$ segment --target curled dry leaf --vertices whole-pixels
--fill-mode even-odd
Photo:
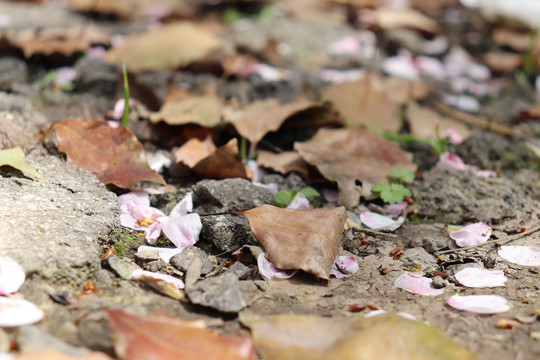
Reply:
[[[255,143],[260,140],[269,132],[278,130],[287,118],[300,111],[305,110],[318,105],[319,104],[303,99],[298,99],[285,104],[274,98],[256,101],[242,108],[230,106],[224,108],[223,113],[225,121],[232,123],[240,135]]]
[[[128,69],[133,72],[138,72],[162,69],[171,69],[189,64],[204,58],[212,51],[220,48],[220,40],[209,30],[200,25],[187,22],[180,22],[161,27],[144,33],[126,37],[123,43],[118,47],[110,49],[105,56],[104,60],[111,63],[118,63],[123,59]]]
[[[287,174],[293,171],[297,172],[302,178],[307,179],[308,175],[308,165],[304,159],[296,152],[292,151],[286,151],[279,153],[275,153],[263,150],[257,150],[257,164],[262,167],[271,169],[283,174]]]
[[[24,153],[20,146],[10,149],[0,150],[0,166],[10,166],[22,172],[26,176],[33,178],[41,178],[42,176],[26,161]]]
[[[218,179],[233,178],[242,178],[247,179],[247,174],[246,169],[241,159],[238,149],[238,142],[236,138],[234,138],[224,145],[218,148],[208,156],[196,163],[192,168],[193,171],[205,175],[209,177]]]
[[[344,208],[302,210],[284,209],[268,205],[265,205],[239,213],[247,217],[253,234],[265,249],[266,257],[275,264],[278,269],[291,270],[300,269],[315,275],[320,278],[329,279],[331,269],[336,257],[347,215]]]
[[[222,103],[216,96],[210,95],[205,95],[201,96],[191,96],[181,100],[165,102],[160,111],[150,114],[150,120],[155,123],[161,121],[163,121],[170,125],[181,125],[191,123],[210,128],[215,126],[221,123],[221,117]]]
[[[150,318],[139,317],[118,309],[108,309],[110,322],[115,334],[115,349],[117,354],[121,359],[138,360],[149,359],[172,360],[196,360],[200,359],[217,360],[254,360],[254,350],[250,339],[239,336],[224,336],[206,330],[200,322],[181,321],[167,316],[154,316]]]
[[[58,150],[67,154],[69,161],[80,167],[93,172],[104,183],[111,183],[122,188],[131,188],[141,181],[149,181],[164,184],[164,181],[155,171],[151,170],[144,159],[142,146],[130,130],[124,127],[113,129],[104,122],[98,121],[86,122],[81,120],[73,119],[58,123],[54,126],[58,140]]]
[[[295,148],[302,157],[309,163],[317,167],[323,176],[329,180],[336,181],[339,189],[339,204],[351,209],[358,205],[361,193],[357,188],[356,181],[361,181],[363,192],[369,193],[372,185],[378,183],[387,182],[387,177],[391,175],[390,168],[395,167],[402,167],[414,172],[417,168],[412,161],[412,155],[402,150],[398,143],[381,138],[360,128],[348,128],[344,129],[320,129],[312,139],[303,143],[295,143]]]
[[[176,163],[183,163],[192,169],[198,162],[207,157],[216,150],[216,146],[214,144],[210,135],[209,135],[202,141],[196,138],[193,138],[189,140],[178,149],[174,153]]]

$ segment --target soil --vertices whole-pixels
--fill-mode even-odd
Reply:
[[[410,186],[412,193],[407,222],[395,232],[387,233],[349,229],[344,232],[339,255],[354,255],[361,269],[351,277],[323,281],[303,272],[288,280],[264,280],[259,273],[251,250],[243,248],[237,276],[231,281],[228,268],[239,259],[231,253],[242,245],[256,246],[245,219],[235,216],[205,217],[201,239],[197,244],[209,257],[213,269],[198,280],[197,296],[188,294],[192,300],[178,301],[128,278],[136,267],[177,275],[180,271],[154,258],[145,259],[135,256],[137,248],[146,243],[141,233],[119,226],[117,196],[126,191],[108,186],[109,197],[103,196],[100,201],[110,203],[112,218],[105,222],[107,233],[95,240],[100,256],[83,266],[67,261],[62,269],[32,269],[19,293],[46,311],[46,319],[34,327],[43,331],[36,334],[14,329],[7,331],[10,339],[17,339],[20,351],[30,351],[33,339],[52,335],[66,346],[102,351],[115,356],[111,333],[105,309],[112,307],[128,307],[141,316],[163,311],[181,319],[223,320],[220,332],[250,334],[238,318],[254,315],[308,314],[330,317],[359,317],[371,312],[369,307],[359,313],[349,311],[350,305],[366,305],[389,312],[404,312],[444,330],[451,338],[483,359],[540,359],[540,340],[532,336],[540,332],[540,284],[538,268],[509,264],[496,254],[501,242],[462,251],[449,239],[445,225],[481,221],[493,227],[493,239],[502,239],[537,227],[540,222],[540,186],[538,157],[525,144],[539,140],[540,132],[536,124],[524,124],[520,135],[508,136],[488,129],[471,127],[472,135],[460,145],[449,145],[449,149],[462,157],[465,163],[496,171],[499,178],[483,179],[472,174],[434,167],[436,156],[421,143],[403,145],[414,154],[420,171]],[[34,135],[46,132],[50,125],[71,118],[102,119],[121,95],[118,84],[119,68],[95,59],[38,57],[30,58],[3,56],[0,60],[2,68],[0,102],[2,110],[10,116],[10,132],[0,130],[0,145],[5,148],[21,145],[34,166],[47,153],[65,159],[51,144],[42,144]],[[332,65],[338,69],[364,65],[361,59],[313,56],[329,42],[351,34],[351,27],[345,24],[322,27],[288,18],[258,26],[255,20],[229,32],[243,48],[256,52],[258,37],[290,37],[294,50],[284,64],[295,74],[291,79],[269,84],[256,77],[227,79],[218,93],[225,98],[242,99],[246,102],[272,97],[287,101],[307,91],[314,97],[327,85],[313,75],[313,70]],[[246,183],[229,183],[225,180],[206,180],[196,176],[178,177],[179,168],[164,169],[163,176],[175,191],[151,197],[152,205],[168,213],[188,191],[195,191],[194,210],[202,215],[244,210],[274,201],[265,189]],[[77,22],[96,23],[117,33],[127,34],[145,28],[142,23],[71,14],[67,20],[60,14],[63,10],[29,2],[6,2],[0,6],[0,12],[12,15],[14,23],[30,14],[44,28]],[[194,90],[219,82],[220,74],[162,70],[137,75],[138,81],[147,83],[158,102],[162,102],[169,83],[190,84]],[[445,299],[455,294],[495,294],[507,297],[512,310],[499,315],[473,315],[448,308]],[[168,155],[176,139],[162,134],[182,131],[164,124],[150,124],[144,114],[131,120],[129,126],[148,151],[162,150]],[[490,289],[470,289],[458,284],[453,275],[466,265],[504,270],[508,280],[506,286]],[[394,281],[404,270],[421,272],[436,280],[445,293],[438,297],[412,295],[394,286]],[[65,91],[39,83],[47,71],[66,64],[75,66],[77,73],[74,91]],[[261,182],[277,183],[280,190],[300,189],[308,183],[321,191],[336,185],[314,183],[293,173],[289,175],[271,174]],[[225,285],[239,289],[241,310],[236,309],[231,299],[220,299],[220,288]],[[511,244],[539,246],[540,233],[531,231]],[[518,88],[513,95],[528,106],[534,103],[534,90]],[[497,327],[498,320],[537,316],[510,329]],[[500,123],[511,124],[523,107],[506,108]],[[364,199],[350,214],[352,219],[366,209],[368,201]],[[500,105],[496,99],[482,109],[484,114],[495,112]],[[116,249],[117,259],[102,258],[111,247]],[[204,187],[216,188],[222,195],[211,198]],[[83,292],[88,280],[92,279],[96,292]],[[337,206],[321,197],[321,207]],[[392,256],[391,252],[398,248],[404,251],[400,257]],[[392,52],[392,41],[387,40],[386,52]],[[0,176],[12,178],[12,174],[2,172]],[[295,136],[292,129],[283,138]],[[222,142],[228,141],[225,129]],[[82,179],[90,175],[76,173]]]

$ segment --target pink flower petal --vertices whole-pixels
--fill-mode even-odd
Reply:
[[[385,215],[391,216],[395,216],[400,214],[408,205],[407,201],[403,201],[403,202],[395,204],[387,205],[384,207],[384,211]]]
[[[155,222],[157,218],[164,216],[164,214],[158,209],[150,207],[149,194],[142,192],[133,192],[121,195],[118,197],[121,207],[121,216],[120,214],[121,225],[130,228],[137,230],[143,230]]]
[[[12,327],[28,325],[35,323],[41,320],[44,315],[43,311],[38,308],[32,303],[23,299],[13,299],[4,297],[0,297],[0,327]]]
[[[331,54],[347,54],[356,53],[360,51],[361,46],[360,41],[356,38],[352,36],[346,36],[341,39],[331,43],[328,46],[328,52]]]
[[[452,128],[447,128],[442,132],[442,136],[444,137],[448,137],[449,139],[449,143],[452,144],[457,145],[462,143],[464,139],[462,135],[454,129]]]
[[[362,223],[371,229],[389,231],[393,231],[400,227],[403,223],[405,219],[402,216],[395,220],[387,216],[382,215],[374,212],[368,212],[362,211],[360,217]]]
[[[323,191],[323,195],[324,199],[328,202],[337,202],[339,199],[339,193],[337,190],[329,189],[324,189]]]
[[[169,263],[170,258],[175,255],[181,253],[183,249],[177,248],[166,248],[156,247],[144,246],[140,246],[137,251],[139,254],[139,252],[148,251],[157,251],[159,259],[161,259],[167,263]]]
[[[0,295],[5,295],[13,293],[17,291],[24,282],[25,278],[25,273],[21,266],[14,260],[8,257],[0,257]]]
[[[497,270],[488,270],[471,267],[460,270],[460,271],[455,274],[455,277],[458,282],[466,287],[477,288],[493,287],[504,286],[507,279],[505,276],[503,271]]]
[[[447,304],[453,308],[479,314],[492,314],[505,312],[510,309],[508,302],[504,297],[496,295],[478,295],[464,296],[454,295],[447,299]]]
[[[461,247],[473,246],[487,241],[491,235],[491,226],[481,223],[477,223],[468,225],[457,231],[450,232],[450,237],[455,240],[457,245]]]
[[[461,158],[457,155],[448,152],[444,152],[446,153],[441,154],[439,160],[436,165],[437,167],[444,168],[452,168],[459,171],[467,171],[471,170],[471,166],[465,164]]]
[[[343,278],[351,276],[359,270],[359,267],[356,260],[353,256],[338,256],[332,266],[330,274],[335,276],[337,278]]]
[[[476,171],[475,172],[476,176],[483,178],[489,178],[496,177],[498,176],[496,172],[491,170],[478,170]]]
[[[410,293],[417,295],[421,295],[434,296],[442,294],[444,291],[444,289],[436,289],[432,284],[432,279],[427,278],[419,274],[409,273],[411,272],[405,272],[399,277],[395,280],[394,285]]]
[[[273,278],[282,279],[286,279],[290,278],[296,274],[299,270],[282,270],[277,268],[274,263],[267,259],[263,251],[257,258],[258,270],[262,276],[269,279]]]
[[[304,210],[308,210],[311,209],[309,201],[305,196],[305,195],[301,193],[297,193],[296,195],[287,208],[290,209]]]
[[[182,290],[185,286],[182,280],[175,277],[169,275],[152,272],[140,269],[136,269],[138,270],[133,271],[132,276],[133,279],[137,280],[141,279],[142,280],[149,280],[151,279],[164,281],[175,286],[175,287]]]
[[[502,246],[498,252],[499,256],[508,261],[514,263],[525,266],[540,266],[540,247],[518,246]]]
[[[112,115],[113,119],[117,120],[121,120],[123,116],[125,103],[125,101],[123,98],[118,100],[117,101],[114,106]],[[131,108],[135,105],[136,101],[135,100],[130,98],[129,101],[130,108]]]
[[[195,213],[191,214],[187,213],[193,209],[192,198],[192,194],[188,193],[181,202],[176,205],[172,210],[170,215],[161,217],[157,219],[161,224],[163,233],[178,247],[182,249],[193,245],[198,241],[200,232],[202,228],[202,224],[199,215]]]
[[[160,222],[156,221],[145,230],[145,237],[149,244],[155,244],[161,234],[162,229],[162,225]]]

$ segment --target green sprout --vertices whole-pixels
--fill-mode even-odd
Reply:
[[[414,178],[414,173],[404,168],[400,167],[398,168],[391,168],[390,170],[391,174],[390,183],[380,183],[376,184],[372,187],[371,191],[379,194],[380,198],[385,202],[389,204],[399,203],[403,201],[405,196],[412,196],[411,191],[402,184],[411,182]]]
[[[448,143],[450,138],[447,136],[442,138],[439,133],[439,127],[437,124],[436,131],[436,140],[425,138],[418,137],[410,134],[402,134],[386,132],[379,135],[388,140],[407,143],[413,142],[428,143],[438,157],[439,156],[446,151],[446,147]]]
[[[274,197],[275,202],[281,207],[287,207],[298,193],[299,192],[295,189],[289,191],[285,190],[282,190],[276,193]],[[305,187],[299,191],[310,201],[314,198],[320,196],[319,192],[317,192],[314,188],[310,187]]]
[[[126,68],[125,63],[126,62],[122,61],[122,68],[124,84],[123,83],[124,97],[124,111],[122,116],[121,125],[123,127],[127,127],[128,122],[129,118],[130,107],[129,102],[130,97],[128,80]]]

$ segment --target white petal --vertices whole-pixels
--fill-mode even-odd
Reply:
[[[287,208],[290,209],[304,210],[308,210],[311,208],[310,205],[309,201],[305,196],[305,195],[301,193],[297,193],[296,195]]]
[[[0,297],[0,327],[13,327],[27,325],[35,323],[41,320],[44,315],[43,311],[38,308],[32,303],[23,299],[12,299],[4,297]]]
[[[290,278],[296,274],[299,270],[282,270],[277,268],[274,263],[267,259],[263,251],[257,258],[258,269],[261,275],[266,278],[271,279],[271,278],[286,279]]]
[[[421,295],[434,296],[442,294],[444,291],[444,289],[436,289],[432,284],[432,279],[427,278],[419,274],[415,274],[408,272],[406,272],[395,280],[394,285],[410,293],[417,295]]]
[[[192,196],[192,192],[188,192],[184,197],[172,210],[169,216],[172,217],[180,217],[180,216],[192,211],[193,209]]]
[[[483,223],[475,223],[466,226],[457,231],[450,232],[450,237],[455,240],[458,246],[463,247],[471,246],[486,242],[491,235],[491,227]]]
[[[403,223],[405,219],[402,216],[395,220],[387,216],[382,215],[374,212],[361,212],[360,218],[363,224],[372,229],[379,230],[393,231],[400,227]]]
[[[176,248],[164,248],[156,247],[144,246],[140,246],[137,251],[139,252],[148,251],[157,251],[159,259],[161,259],[167,263],[169,263],[170,258],[175,255],[180,253],[184,249]]]
[[[191,214],[186,214],[166,217],[162,217],[158,219],[162,226],[162,230],[169,240],[175,244],[178,248],[183,249],[187,247],[192,246],[198,241],[200,232],[202,228],[202,224],[199,215],[195,213]]]
[[[460,270],[455,275],[456,280],[461,284],[467,287],[479,288],[504,286],[507,279],[505,276],[503,271],[497,270],[488,270],[471,267]]]
[[[138,230],[143,230],[148,226],[141,225],[141,220],[145,220],[146,222],[153,223],[158,218],[165,215],[159,210],[150,206],[149,194],[143,192],[133,192],[121,195],[118,197],[121,207],[121,214],[120,218],[122,226]]]
[[[162,227],[161,223],[157,221],[151,225],[145,230],[145,237],[148,242],[148,243],[153,244],[157,241],[161,233]]]
[[[0,257],[0,295],[5,295],[13,293],[17,291],[24,282],[25,278],[25,273],[21,266],[14,260],[8,257]]]
[[[145,280],[152,279],[164,281],[175,286],[175,287],[179,289],[183,289],[185,285],[182,280],[172,276],[164,274],[152,272],[140,269],[138,269],[132,272],[132,278],[138,280],[140,279]]]
[[[406,208],[408,204],[407,201],[403,201],[403,202],[395,204],[387,205],[384,207],[384,211],[385,215],[390,216],[395,216],[399,214]]]
[[[356,260],[353,256],[337,256],[332,266],[330,274],[335,276],[337,278],[342,278],[351,276],[359,270],[359,267]]]
[[[478,295],[464,296],[454,295],[447,299],[447,304],[455,309],[462,310],[479,314],[492,314],[505,312],[510,309],[508,302],[504,297],[496,295]]]
[[[518,246],[502,246],[498,252],[499,256],[506,260],[520,265],[529,266],[540,266],[540,247]]]

